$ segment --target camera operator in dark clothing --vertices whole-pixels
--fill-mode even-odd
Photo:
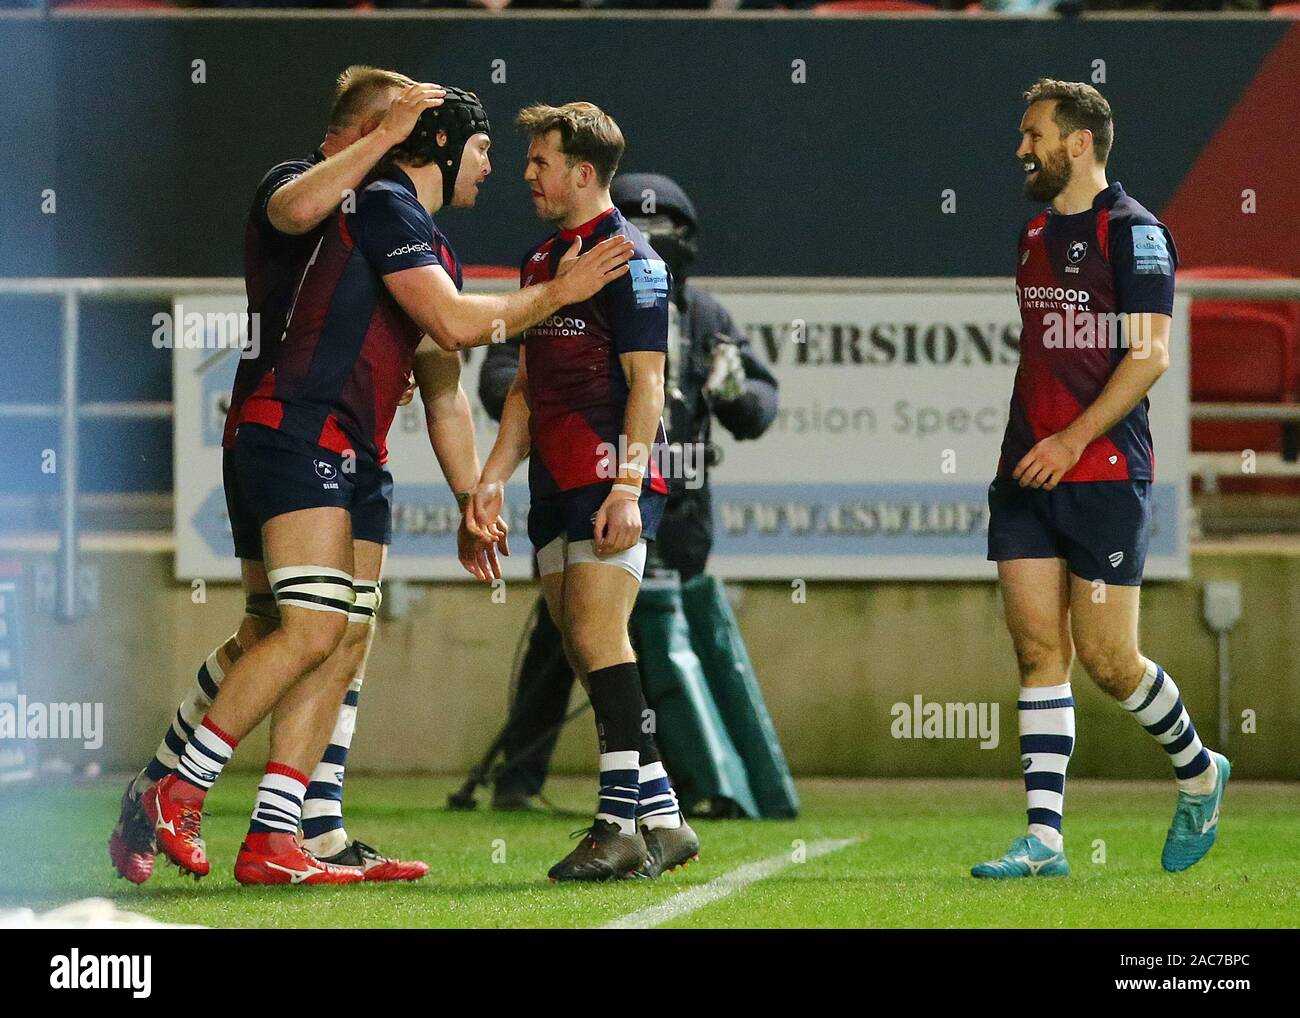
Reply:
[[[777,382],[753,355],[748,341],[737,329],[727,311],[710,295],[685,281],[699,244],[698,219],[689,197],[672,179],[654,174],[620,174],[610,188],[615,205],[645,234],[671,271],[674,289],[671,298],[664,420],[673,460],[693,469],[669,471],[669,500],[657,540],[649,545],[646,576],[656,569],[675,570],[684,581],[703,572],[712,546],[713,524],[707,472],[718,461],[718,451],[710,439],[713,417],[738,440],[757,438],[769,427],[777,412]],[[565,716],[573,680],[557,631],[541,599],[520,671],[503,744],[505,759],[496,772],[492,808],[527,809],[544,783],[553,749]],[[498,421],[519,361],[518,339],[490,346],[480,375],[479,396],[487,412]]]

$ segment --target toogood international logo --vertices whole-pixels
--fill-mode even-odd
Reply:
[[[1046,301],[1058,304],[1062,302],[1074,305],[1087,305],[1091,299],[1090,293],[1083,289],[1043,286],[1035,286],[1021,287],[1017,286],[1017,295],[1022,302],[1029,301]]]
[[[582,318],[557,315],[551,315],[533,328],[536,332],[554,336],[574,336],[583,335],[587,329],[588,323]]]

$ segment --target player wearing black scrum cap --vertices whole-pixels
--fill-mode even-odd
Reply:
[[[377,578],[391,534],[391,479],[386,470],[386,437],[425,333],[446,352],[486,344],[503,325],[508,332],[527,328],[567,304],[587,298],[625,271],[632,245],[618,238],[579,257],[576,243],[551,285],[503,295],[464,295],[459,262],[431,217],[444,206],[471,207],[491,169],[489,123],[476,95],[450,86],[443,104],[422,114],[407,139],[392,149],[357,195],[355,210],[337,212],[327,223],[295,294],[274,370],[243,403],[235,437],[235,472],[260,525],[268,577],[280,611],[281,626],[234,662],[210,709],[184,748],[176,772],[163,778],[144,798],[162,852],[183,870],[200,877],[210,870],[201,836],[202,801],[240,740],[287,696],[320,723],[305,728],[310,737],[292,743],[273,729],[271,755],[234,873],[241,883],[343,883],[363,879],[361,868],[331,865],[306,853],[295,841],[310,770],[319,760],[345,687],[314,671],[343,639],[355,601],[353,581],[364,563]],[[479,530],[475,550],[461,558],[471,572],[484,578],[494,543],[506,536],[499,522]],[[473,477],[478,467],[467,413],[463,438],[444,467],[450,477]]]
[[[318,244],[324,225],[346,196],[362,185],[383,156],[410,133],[423,111],[440,105],[446,92],[440,85],[417,82],[396,70],[352,64],[339,75],[323,140],[312,154],[278,163],[264,174],[254,193],[245,228],[244,269],[249,316],[258,319],[261,342],[255,356],[240,358],[228,402],[222,444],[226,505],[245,596],[245,611],[237,630],[205,658],[149,763],[128,784],[109,844],[110,859],[120,876],[139,885],[152,875],[156,849],[153,828],[144,814],[143,796],[154,783],[175,770],[185,746],[235,660],[279,625],[279,615],[263,562],[260,527],[242,494],[234,470],[234,436],[243,403],[272,368],[299,278]],[[392,859],[349,837],[343,823],[342,780],[370,641],[362,627],[352,627],[323,667],[352,677],[337,716],[335,736],[314,772],[304,805],[304,846],[318,857],[349,856],[362,859],[367,880],[415,879],[428,871],[425,863]],[[371,620],[379,599],[378,583],[358,569],[353,613],[360,621]],[[281,722],[283,704],[272,723]]]

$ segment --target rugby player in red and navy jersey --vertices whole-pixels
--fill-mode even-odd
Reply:
[[[662,420],[670,279],[665,263],[613,204],[609,188],[624,149],[624,137],[614,119],[591,103],[575,102],[559,107],[536,105],[521,111],[518,122],[531,138],[525,175],[539,217],[561,229],[527,254],[521,268],[522,293],[548,284],[569,245],[625,235],[636,245],[628,275],[614,280],[589,299],[568,305],[524,333],[516,378],[505,400],[498,436],[471,504],[483,527],[500,513],[504,486],[523,458],[530,455],[528,527],[549,612],[560,631],[570,664],[589,694],[596,720],[600,754],[599,801],[595,820],[577,847],[549,871],[550,879],[596,881],[633,875],[653,877],[697,857],[699,839],[684,821],[658,749],[628,631],[628,620],[640,587],[648,540],[653,540],[664,512],[668,489],[654,452],[665,442]]]
[[[123,796],[120,815],[109,842],[110,857],[120,876],[142,884],[152,874],[155,850],[152,826],[144,815],[142,796],[152,785],[176,768],[181,753],[235,659],[280,623],[263,562],[259,524],[239,486],[233,460],[235,430],[243,403],[273,364],[297,283],[320,237],[324,222],[361,183],[390,148],[409,134],[421,113],[442,103],[444,89],[390,70],[353,64],[339,76],[325,136],[318,149],[308,156],[279,163],[264,175],[256,190],[245,228],[244,262],[249,314],[258,318],[258,356],[239,359],[223,434],[223,475],[228,513],[247,603],[238,630],[206,658],[149,764],[132,781]],[[347,838],[342,815],[342,782],[379,594],[377,561],[358,546],[355,585],[357,596],[344,640],[319,671],[347,675],[350,681],[334,722],[335,734],[313,773],[304,807],[304,846],[320,858],[364,866],[367,880],[414,879],[428,872],[425,863],[387,859],[364,843]],[[425,404],[431,439],[441,462],[445,445],[457,429],[443,422],[463,415],[455,402],[460,364],[452,354],[439,361],[430,352],[425,373],[437,376],[429,387],[440,395]],[[292,716],[292,703],[282,703],[275,712],[275,724],[283,730],[300,730],[305,719]],[[450,388],[442,379],[454,375]]]
[[[1018,706],[1021,759],[1028,804],[1028,829],[1002,857],[972,867],[976,878],[1068,876],[1062,833],[1063,792],[1075,731],[1070,671],[1076,653],[1094,683],[1120,703],[1170,756],[1178,786],[1176,810],[1161,856],[1165,870],[1182,871],[1202,859],[1214,843],[1230,763],[1203,746],[1171,676],[1141,653],[1137,639],[1140,589],[1150,524],[1154,456],[1147,414],[1147,392],[1167,367],[1177,252],[1167,228],[1105,174],[1114,129],[1110,105],[1092,85],[1041,79],[1026,93],[1017,154],[1025,172],[1025,196],[1051,205],[1025,225],[1020,238],[1017,291],[1022,317],[1020,356],[997,476],[990,486],[989,559],[997,562],[1007,621],[1018,661],[1021,685]]]
[[[358,558],[372,556],[380,568],[391,533],[391,477],[385,468],[386,437],[425,333],[447,352],[484,344],[495,336],[526,328],[568,303],[583,300],[626,271],[631,244],[616,240],[567,259],[554,281],[531,292],[494,296],[462,296],[460,264],[431,217],[443,206],[471,207],[489,171],[489,124],[474,94],[448,87],[443,104],[421,114],[409,136],[386,155],[350,210],[346,206],[326,223],[298,283],[275,364],[242,405],[233,450],[238,483],[260,526],[267,575],[280,612],[281,625],[234,662],[208,711],[185,746],[175,772],[161,779],[143,799],[161,850],[183,870],[200,877],[210,870],[201,835],[202,801],[240,740],[287,696],[304,722],[304,737],[290,740],[273,726],[270,757],[234,874],[241,883],[346,883],[365,878],[363,868],[326,863],[305,852],[296,840],[309,777],[329,738],[329,725],[345,690],[314,671],[337,650],[354,607]],[[477,468],[468,419],[454,472],[462,476]],[[495,520],[482,531],[484,543],[505,536]]]

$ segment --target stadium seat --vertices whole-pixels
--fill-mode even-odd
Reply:
[[[1267,301],[1195,300],[1191,309],[1191,393],[1193,402],[1292,402],[1300,388],[1296,350],[1300,343],[1300,303],[1291,301]],[[1238,451],[1246,448],[1277,453],[1282,449],[1282,425],[1268,422],[1198,422],[1192,424],[1192,448],[1199,452]],[[1209,266],[1179,270],[1182,278],[1221,279],[1286,278],[1284,274],[1248,266]]]
[[[1191,312],[1192,400],[1227,402],[1293,402],[1300,390],[1300,302],[1276,301],[1194,300]],[[1275,454],[1284,451],[1282,424],[1266,422],[1193,421],[1190,433],[1194,452],[1237,452],[1246,448]],[[1226,495],[1300,495],[1300,478],[1292,477],[1222,475],[1217,480],[1217,490]],[[1219,266],[1180,270],[1179,277],[1220,279],[1287,278],[1284,274],[1248,266]]]
[[[1191,343],[1192,402],[1231,402],[1254,403],[1287,402],[1293,400],[1292,367],[1295,332],[1289,320],[1270,312],[1244,308],[1193,312]],[[1281,449],[1281,425],[1269,422],[1199,421],[1192,425],[1194,451],[1232,451],[1247,448],[1275,452]]]

